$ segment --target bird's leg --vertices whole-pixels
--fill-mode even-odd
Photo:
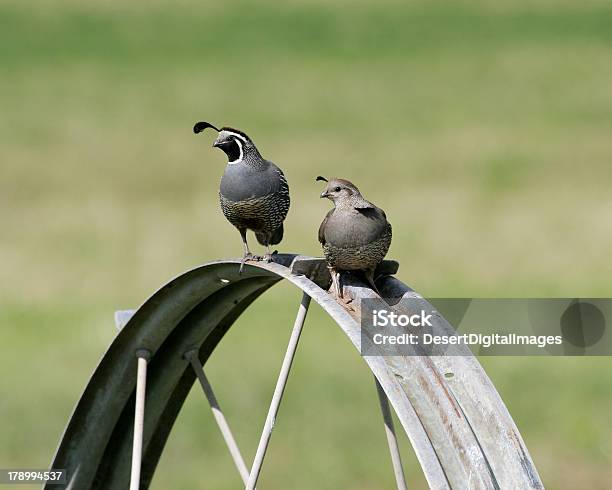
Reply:
[[[375,292],[380,296],[382,297],[375,284],[374,279],[374,275],[375,269],[368,269],[364,271],[365,273],[365,277],[367,281],[373,290]]]
[[[239,229],[243,243],[244,247],[244,253],[239,270],[239,274],[242,274],[244,265],[247,260],[249,260],[253,259],[253,255],[250,251],[247,240],[246,236],[247,230],[245,229]]]
[[[272,258],[273,252],[271,252],[269,243],[265,245],[266,249],[266,253],[264,256],[263,260],[267,263],[268,263],[272,261]]]
[[[349,297],[344,298],[343,292],[342,281],[342,277],[341,272],[332,267],[329,267],[330,273],[332,279],[332,283],[330,287],[330,293],[335,297],[336,301],[346,308],[355,311],[352,305],[353,299]]]
[[[341,287],[340,272],[333,267],[329,267],[330,275],[331,275],[332,283],[330,289],[332,293],[339,299],[343,299],[342,286]]]

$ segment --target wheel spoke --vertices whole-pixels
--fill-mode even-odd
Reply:
[[[301,302],[281,368],[265,423],[256,453],[253,465],[246,486],[246,490],[254,490],[258,479],[274,425],[291,367],[296,351],[300,336],[306,317],[311,298],[307,293],[303,293]]]
[[[398,490],[407,490],[401,459],[393,422],[392,416],[389,405],[388,399],[382,387],[375,377],[375,382],[385,427],[385,431],[389,448],[394,471]]]
[[[146,386],[147,366],[150,356],[149,351],[142,349],[136,352],[137,360],[137,377],[133,439],[132,462],[130,484],[130,490],[139,490],[142,455],[143,434]]]
[[[236,467],[245,486],[249,476],[249,473],[243,458],[225,417],[220,407],[211,385],[206,376],[197,356],[197,351],[193,350],[185,353],[185,358],[188,359],[193,369],[199,380],[210,406],[216,422],[220,430]]]

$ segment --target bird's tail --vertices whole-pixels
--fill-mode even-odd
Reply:
[[[269,245],[276,245],[280,243],[283,237],[284,229],[283,224],[282,224],[270,235],[262,233],[255,233],[257,240],[260,244],[264,246]]]

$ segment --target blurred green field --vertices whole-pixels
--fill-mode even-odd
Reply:
[[[305,2],[101,1],[96,2],[5,0],[0,4],[0,401],[0,467],[43,467],[49,464],[71,410],[114,332],[113,310],[136,306],[168,278],[207,260],[241,254],[240,238],[218,210],[217,188],[226,157],[211,147],[212,134],[195,137],[190,128],[199,119],[241,128],[253,138],[265,156],[282,166],[290,183],[293,201],[281,250],[319,255],[316,230],[330,203],[320,200],[315,175],[348,177],[386,211],[395,229],[390,256],[401,261],[400,278],[428,296],[610,296],[612,233],[612,5],[605,1],[531,1]],[[266,489],[393,489],[393,480],[372,381],[360,357],[318,308],[312,309],[259,486]],[[609,359],[493,358],[482,361],[518,424],[548,489],[608,488],[612,477],[612,364]],[[284,284],[271,290],[238,322],[210,361],[209,373],[246,456],[252,458],[299,295]],[[155,489],[238,488],[239,482],[201,394],[195,389],[178,421],[156,474]],[[405,458],[411,488],[426,488],[413,457]]]

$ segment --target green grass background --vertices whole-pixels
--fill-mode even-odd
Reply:
[[[114,336],[113,310],[137,306],[162,283],[183,270],[208,260],[241,254],[240,237],[219,212],[216,191],[226,158],[211,146],[213,134],[193,136],[191,126],[200,119],[244,129],[266,156],[281,165],[291,185],[292,205],[281,250],[319,255],[316,230],[330,203],[319,200],[315,175],[348,177],[386,211],[395,229],[390,256],[401,261],[400,277],[427,296],[611,296],[612,192],[612,5],[605,1],[367,1],[209,2],[201,0],[151,1],[3,0],[0,11],[0,467],[44,467],[49,464],[69,414],[99,358]],[[311,312],[262,475],[261,489],[392,489],[393,479],[373,386],[364,364],[338,328],[315,307]],[[519,426],[548,489],[608,488],[612,477],[612,364],[609,359],[494,358],[482,360]],[[209,373],[246,457],[252,459],[299,296],[293,288],[281,284],[269,292],[238,322],[210,361]],[[174,429],[154,480],[155,489],[239,488],[239,482],[201,393],[194,389]],[[402,444],[408,479],[416,489],[426,486],[404,437]]]

